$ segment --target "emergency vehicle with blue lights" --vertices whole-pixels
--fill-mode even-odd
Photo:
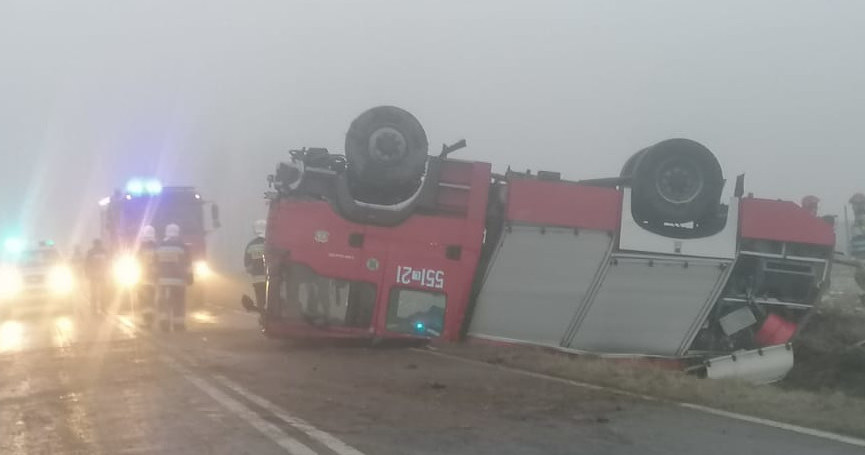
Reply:
[[[193,186],[164,186],[159,180],[150,178],[135,178],[128,181],[123,190],[115,190],[113,194],[100,200],[100,238],[112,256],[112,274],[117,291],[137,286],[142,277],[142,265],[138,263],[137,254],[141,231],[145,225],[153,226],[159,239],[163,235],[166,225],[174,223],[180,227],[182,239],[189,249],[195,275],[195,284],[189,294],[191,303],[203,303],[207,281],[213,273],[207,257],[207,235],[212,230],[220,227],[218,205],[204,199]],[[206,226],[206,205],[210,206],[210,226]]]
[[[349,127],[343,156],[318,147],[295,150],[272,174],[266,242],[268,294],[260,319],[264,334],[277,338],[322,338],[403,339],[532,344],[575,353],[657,359],[712,377],[742,376],[761,383],[781,378],[792,368],[794,339],[826,289],[835,241],[833,225],[793,202],[745,196],[743,175],[737,178],[731,197],[721,200],[725,182],[718,159],[704,146],[688,139],[669,139],[631,155],[617,177],[570,181],[557,172],[492,172],[490,163],[453,159],[450,154],[466,143],[444,146],[440,154],[428,156],[428,140],[422,126],[409,112],[385,105],[363,113]]]

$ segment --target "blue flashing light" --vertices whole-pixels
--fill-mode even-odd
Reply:
[[[162,183],[158,180],[154,179],[145,179],[135,178],[128,181],[125,188],[127,194],[135,197],[145,195],[158,195],[162,193],[163,187]]]
[[[150,180],[145,183],[145,189],[148,194],[153,195],[157,195],[161,193],[163,188],[162,183],[157,180]]]
[[[145,190],[144,182],[139,179],[133,179],[128,181],[126,185],[126,190],[129,194],[137,196],[143,194]]]
[[[11,237],[4,240],[4,249],[7,253],[14,254],[18,254],[22,252],[25,247],[25,243],[23,239],[16,237]]]
[[[424,323],[419,321],[415,323],[415,327],[417,331],[422,332],[424,331],[425,327]]]

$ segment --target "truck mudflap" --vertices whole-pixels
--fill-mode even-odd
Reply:
[[[794,363],[794,355],[792,345],[788,344],[775,345],[753,350],[739,351],[729,355],[709,359],[706,363],[706,376],[711,379],[734,378],[757,384],[766,384],[782,380],[792,368]]]

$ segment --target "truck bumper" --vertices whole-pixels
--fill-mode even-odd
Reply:
[[[706,366],[707,377],[712,379],[727,378],[736,378],[757,384],[766,384],[782,380],[792,368],[794,363],[794,355],[792,345],[788,344],[782,344],[754,350],[741,351],[728,355],[714,358],[707,361]]]

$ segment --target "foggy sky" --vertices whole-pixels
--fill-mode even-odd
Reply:
[[[206,198],[220,202],[225,227],[213,237],[220,266],[238,268],[242,246],[251,236],[251,221],[264,215],[265,178],[289,147],[322,146],[341,152],[348,123],[365,108],[389,103],[412,111],[424,125],[433,148],[466,137],[469,147],[459,157],[491,161],[496,169],[559,169],[570,179],[617,175],[624,160],[636,150],[670,137],[688,137],[706,144],[719,158],[729,182],[739,173],[747,173],[747,190],[764,197],[798,200],[807,193],[822,198],[824,212],[840,214],[851,193],[865,190],[865,121],[865,2],[841,0],[717,2],[671,1],[263,1],[68,1],[0,0],[0,232],[22,231],[31,237],[52,237],[67,243],[88,242],[96,232],[97,200],[133,176],[159,175],[167,184],[197,185]]]

